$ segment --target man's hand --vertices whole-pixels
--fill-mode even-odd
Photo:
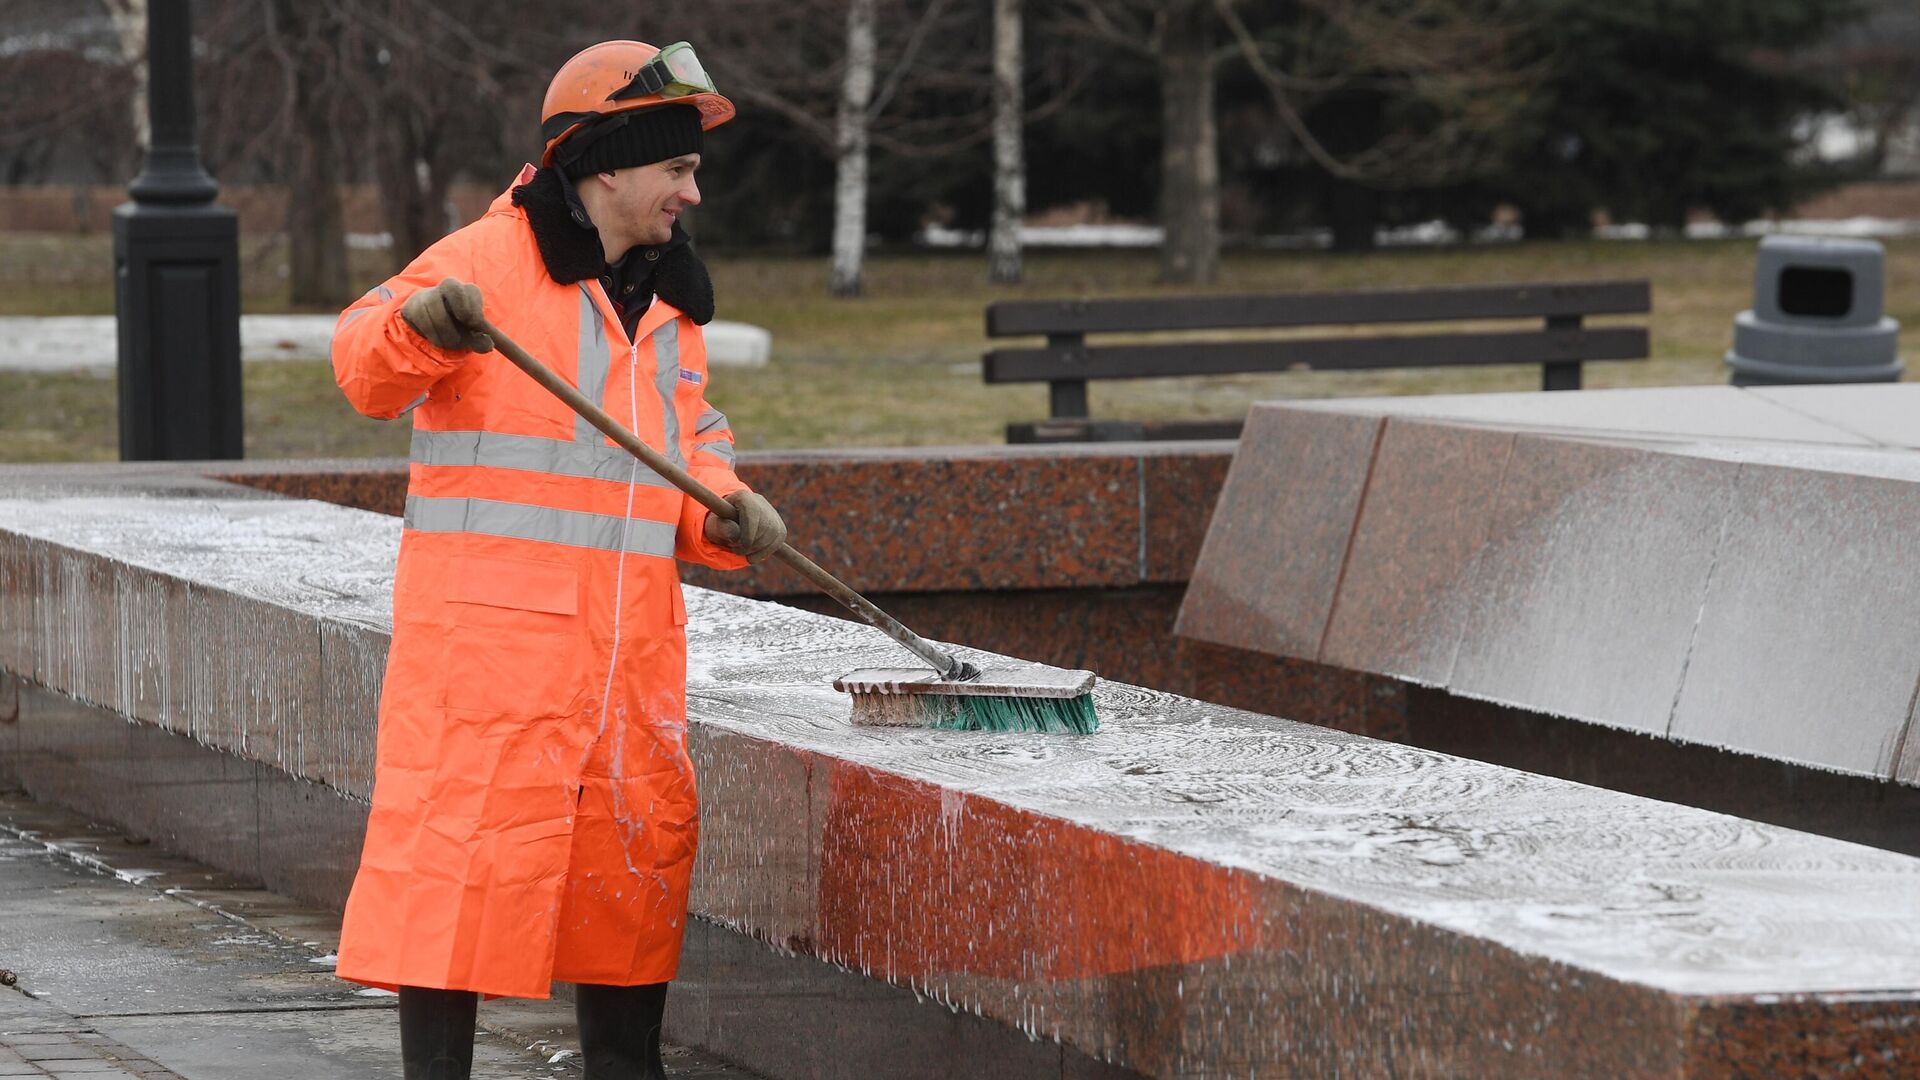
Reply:
[[[736,509],[737,522],[729,522],[714,514],[709,514],[704,528],[708,539],[747,559],[751,563],[759,562],[785,542],[787,534],[786,526],[778,513],[764,497],[744,490],[725,496],[726,501]]]
[[[477,286],[447,277],[436,286],[418,291],[407,299],[401,309],[401,314],[408,324],[433,346],[448,351],[491,352],[493,344],[489,336],[476,330],[484,320],[481,293]]]

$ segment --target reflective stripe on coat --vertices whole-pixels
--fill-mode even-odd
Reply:
[[[730,570],[745,562],[704,539],[706,511],[603,437],[498,354],[448,355],[428,345],[398,314],[406,297],[449,276],[479,285],[489,319],[629,427],[723,495],[745,488],[732,471],[731,431],[705,399],[706,357],[700,327],[664,301],[655,301],[630,341],[596,280],[561,285],[547,274],[527,220],[504,193],[481,220],[443,239],[341,314],[332,349],[337,380],[356,409],[376,417],[412,416],[414,428],[406,518],[395,581],[393,637],[380,709],[376,777],[367,837],[343,926],[337,974],[364,984],[462,989],[503,996],[548,997],[551,980],[631,985],[669,981],[677,971],[697,829],[696,789],[685,738],[685,616],[676,558]]]

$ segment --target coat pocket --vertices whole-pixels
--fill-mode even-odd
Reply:
[[[572,566],[532,560],[470,556],[455,560],[448,568],[446,594],[450,634],[446,649],[444,704],[450,708],[527,718],[563,716],[574,712],[585,695],[584,663],[588,648],[581,610],[579,572]]]
[[[451,602],[570,616],[579,612],[578,574],[574,567],[530,560],[472,556],[458,559],[449,570],[447,597]]]

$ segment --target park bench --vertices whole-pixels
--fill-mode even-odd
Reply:
[[[1009,443],[1236,438],[1243,421],[1098,421],[1089,415],[1089,380],[1294,371],[1541,364],[1544,390],[1580,389],[1583,362],[1643,359],[1649,355],[1648,330],[1640,326],[1584,327],[1587,316],[1650,313],[1652,289],[1645,279],[1240,295],[994,302],[986,310],[987,336],[993,338],[1045,335],[1045,346],[996,348],[982,358],[986,383],[1048,382],[1051,417],[1045,421],[1008,424]],[[1428,322],[1544,319],[1540,328],[1238,340],[1185,340],[1088,344],[1089,334],[1144,334]]]

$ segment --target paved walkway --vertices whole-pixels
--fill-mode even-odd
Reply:
[[[0,371],[107,370],[117,363],[117,326],[113,316],[0,316]],[[274,314],[241,317],[241,352],[244,361],[325,359],[328,355],[336,315]],[[748,324],[718,320],[703,327],[710,365],[718,367],[756,367],[768,364],[772,340],[767,330]]]
[[[135,1077],[156,1080],[180,1080],[180,1075],[152,1061],[136,1051],[51,1009],[39,1024],[49,1030],[21,1030],[0,1034],[0,1077],[70,1078],[92,1080]],[[0,1000],[0,1027],[13,1028],[32,1026],[35,1018],[30,1014],[23,1018],[15,1016],[17,1005],[13,1000]],[[17,993],[6,997],[32,1002]]]
[[[339,916],[296,903],[57,809],[0,791],[0,1078],[163,1078],[167,1080],[401,1080],[394,995],[337,980],[331,973]],[[482,1005],[474,1071],[475,1080],[578,1077],[578,1046],[567,1002],[493,1001]],[[754,1080],[753,1075],[689,1050],[669,1049],[669,1075],[677,1080]]]

